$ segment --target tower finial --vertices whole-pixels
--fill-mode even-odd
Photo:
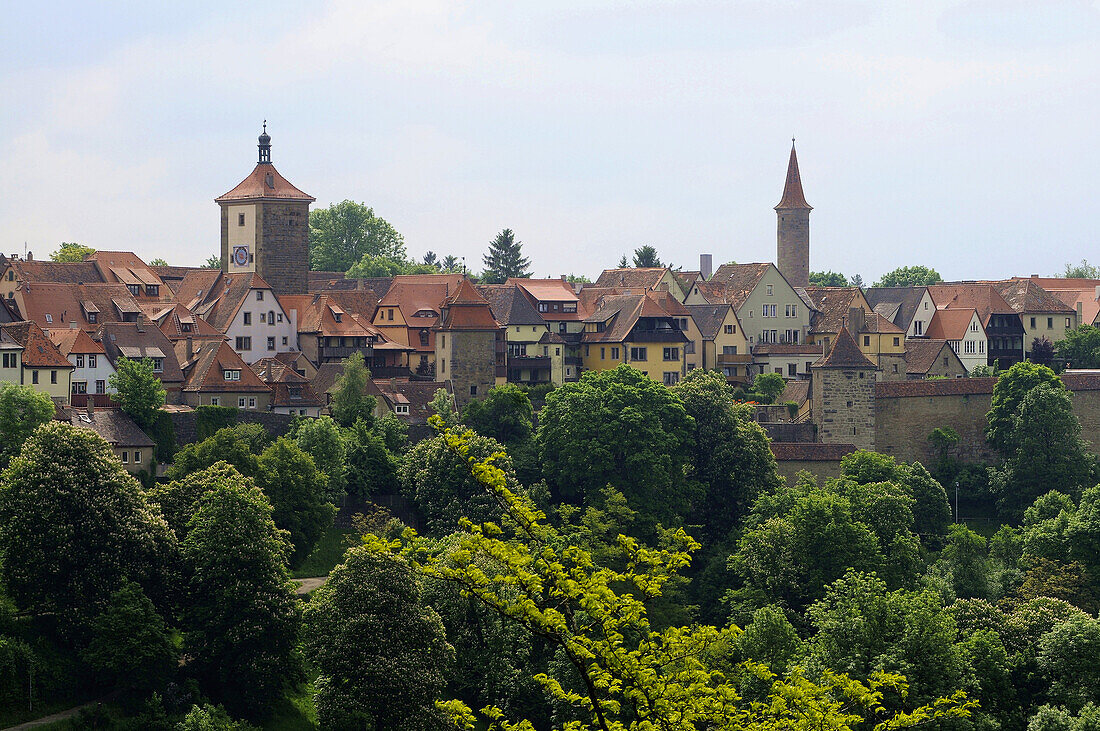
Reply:
[[[258,139],[259,157],[258,162],[270,164],[271,160],[270,157],[271,139],[266,130],[266,118],[263,122],[263,131]]]
[[[263,122],[263,132],[266,133],[266,119],[264,119]],[[794,141],[793,137],[792,139],[792,143]]]

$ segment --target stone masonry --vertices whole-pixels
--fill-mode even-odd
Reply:
[[[852,444],[863,449],[874,450],[876,442],[875,399],[876,370],[872,368],[815,368],[813,376],[813,392],[814,420],[817,427],[817,437],[820,442],[828,444]]]
[[[451,381],[456,402],[460,408],[474,398],[483,398],[495,384],[495,375],[496,353],[495,349],[496,333],[492,331],[447,331],[451,357],[449,358],[447,379]],[[472,387],[476,387],[476,394],[471,391]]]
[[[309,224],[309,202],[265,202],[259,205],[261,225],[257,229],[256,270],[264,280],[270,284],[277,295],[292,294],[305,294],[308,290],[309,248],[308,244]]]

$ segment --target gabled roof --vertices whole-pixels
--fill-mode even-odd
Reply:
[[[121,251],[96,251],[87,257],[86,261],[94,262],[106,283],[116,282],[124,284],[136,284],[141,286],[144,294],[144,287],[150,285],[161,287],[164,283],[157,273],[133,252]],[[165,299],[170,295],[170,291],[161,291],[158,296]]]
[[[99,270],[94,262],[87,261],[79,262],[60,262],[17,259],[8,259],[7,261],[15,272],[16,279],[23,282],[66,283],[70,284],[104,282]]]
[[[104,350],[101,344],[93,340],[84,330],[77,328],[62,329],[58,328],[52,328],[46,332],[51,340],[62,354],[67,358],[72,354],[103,354]]]
[[[451,393],[450,382],[437,382],[415,381],[407,379],[374,379],[368,382],[366,391],[384,401],[392,408],[394,404],[408,404],[409,414],[400,417],[414,424],[424,424],[432,413],[431,404],[436,392],[441,388]]]
[[[117,359],[124,356],[131,359],[152,358],[163,358],[162,371],[157,375],[165,385],[179,385],[185,380],[172,344],[159,328],[149,325],[141,325],[134,323],[115,322],[101,325],[93,337],[101,343],[110,362],[117,367]]]
[[[587,343],[602,342],[616,343],[626,341],[641,318],[672,319],[671,315],[653,298],[644,293],[604,295],[598,302],[595,311],[585,319],[585,323],[594,323],[603,324],[603,330],[598,332],[583,332],[582,341]],[[652,342],[685,342],[687,337],[679,330],[670,328],[666,333],[667,339]]]
[[[0,329],[19,345],[23,347],[22,362],[24,366],[33,367],[66,368],[75,368],[36,323],[28,321],[0,325]]]
[[[503,325],[524,325],[545,326],[546,322],[516,284],[506,284],[478,285],[477,289],[488,301],[494,318]]]
[[[1056,313],[1060,315],[1075,314],[1076,310],[1051,293],[1041,287],[1030,279],[1018,279],[997,282],[993,285],[1008,304],[1018,313]]]
[[[806,402],[810,396],[810,391],[811,381],[807,380],[788,380],[776,403],[794,402],[800,406]]]
[[[228,392],[237,393],[254,392],[259,393],[271,391],[269,387],[259,377],[225,341],[204,343],[196,349],[192,362],[184,364],[186,379],[183,390],[189,392]],[[226,370],[240,373],[240,380],[226,380],[224,376]]]
[[[181,303],[169,303],[146,308],[147,314],[151,308],[150,318],[171,341],[184,340],[188,337],[193,338],[196,342],[202,340],[224,340],[226,335],[192,312]],[[186,332],[185,325],[191,327]]]
[[[762,278],[773,265],[769,263],[749,263],[745,264],[722,264],[707,283],[700,285],[700,292],[706,290],[708,294],[717,293],[737,310],[745,303]],[[709,301],[713,301],[710,296],[705,295]]]
[[[946,352],[950,352],[950,357],[962,364],[961,360],[945,339],[909,338],[905,342],[905,352],[906,370],[908,374],[927,374],[932,367],[937,363],[941,355]]]
[[[276,299],[271,287],[259,274],[252,272],[226,274],[218,270],[193,270],[185,277],[176,293],[176,300],[201,317],[219,331],[224,332],[228,329],[251,291],[256,290],[269,290],[272,301]]]
[[[258,163],[251,173],[233,189],[214,200],[219,203],[253,200],[294,200],[312,202],[316,199],[303,192],[287,181],[275,168],[271,163]]]
[[[963,340],[976,312],[973,308],[967,309],[959,309],[938,309],[929,323],[926,333],[927,337],[932,339]]]
[[[323,336],[374,337],[383,339],[381,332],[369,323],[377,308],[371,291],[355,292],[326,291],[300,295],[283,295],[278,298],[281,307],[287,314],[296,310],[298,332]]]
[[[860,290],[856,287],[806,287],[804,290],[817,311],[813,318],[812,326],[810,331],[816,333],[835,333],[845,326],[852,326],[846,321],[851,307],[861,305],[857,301]],[[872,313],[867,319],[874,318]]]
[[[668,270],[667,267],[650,267],[646,268],[629,267],[604,270],[593,285],[597,287],[635,287],[647,289],[656,289]]]
[[[494,318],[488,300],[478,292],[467,278],[463,277],[454,291],[444,302],[438,330],[500,330],[500,325]]]
[[[131,418],[119,409],[101,409],[90,413],[74,409],[69,412],[71,424],[93,431],[112,447],[127,448],[151,448],[155,446],[155,442],[135,424]]]
[[[509,278],[504,284],[517,286],[537,301],[555,301],[562,302],[577,301],[577,296],[571,284],[567,280],[550,278],[546,279],[522,278]]]
[[[703,338],[707,340],[713,340],[718,334],[727,315],[731,309],[730,304],[712,304],[690,305],[686,306]]]
[[[873,369],[877,368],[860,350],[855,340],[846,328],[841,328],[836,337],[829,352],[812,366],[814,368]]]
[[[394,277],[391,286],[378,303],[378,308],[394,307],[399,309],[408,327],[429,328],[436,324],[443,303],[465,278],[463,274],[422,275],[401,275]],[[416,317],[415,313],[429,310],[437,314],[430,317]]]
[[[18,290],[23,302],[23,316],[44,328],[69,327],[70,322],[77,322],[81,328],[93,333],[102,323],[122,321],[124,313],[137,315],[143,311],[125,285],[97,283],[88,284],[52,283],[25,283]],[[87,311],[96,312],[96,323],[89,322],[86,316]]]
[[[811,206],[806,202],[801,182],[794,142],[792,139],[792,145],[785,184],[781,200],[775,209],[799,209],[812,210]]]
[[[988,326],[992,314],[1002,314],[1013,315],[1018,314],[991,284],[985,283],[932,284],[927,288],[937,309],[972,308],[977,311],[982,324]]]

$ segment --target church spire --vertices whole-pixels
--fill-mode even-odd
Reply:
[[[266,131],[266,120],[263,121],[263,131],[258,140],[259,157],[258,162],[262,164],[271,164],[270,154],[271,146],[271,138]]]
[[[783,209],[798,209],[813,210],[805,199],[801,182],[794,142],[792,137],[792,145],[785,185],[780,203],[776,206],[776,210]]]

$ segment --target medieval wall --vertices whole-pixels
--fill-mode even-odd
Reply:
[[[261,205],[262,226],[256,254],[256,270],[272,287],[276,294],[305,294],[308,290],[308,266],[309,258],[308,233],[309,203],[274,203],[266,202]]]

